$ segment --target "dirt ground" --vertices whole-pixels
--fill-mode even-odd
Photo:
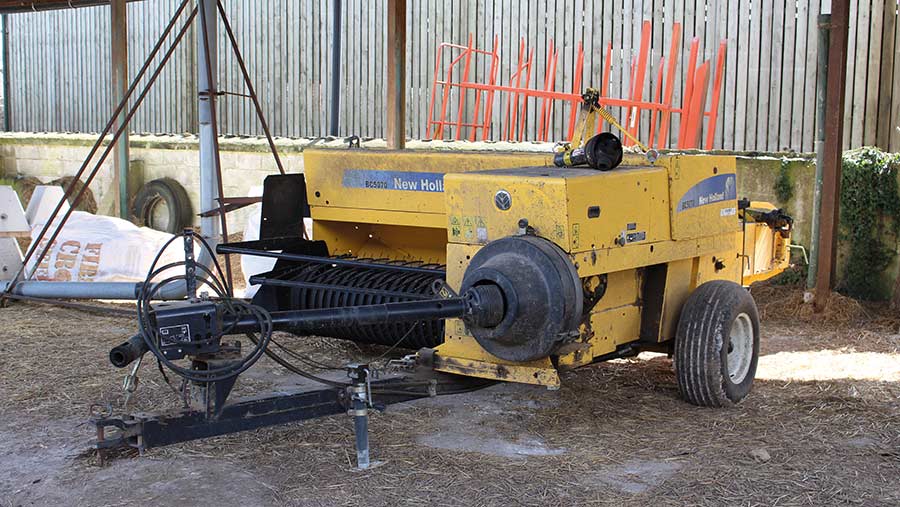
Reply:
[[[0,313],[0,506],[49,505],[484,505],[900,505],[900,331],[891,315],[855,306],[839,320],[814,318],[795,304],[801,293],[783,289],[757,293],[765,318],[761,361],[753,394],[737,408],[714,410],[693,407],[679,400],[670,359],[652,354],[590,366],[564,375],[560,391],[505,384],[470,393],[394,405],[371,419],[372,453],[383,464],[365,472],[354,471],[352,423],[342,415],[152,450],[141,456],[121,456],[101,468],[88,448],[93,429],[85,424],[92,404],[122,406],[122,371],[107,365],[107,351],[135,331],[131,319],[20,302]],[[179,402],[152,363],[144,365],[133,409],[146,411],[177,407]],[[319,359],[339,363],[381,352],[343,342],[282,337],[285,341]],[[238,394],[290,387],[298,380],[264,359],[239,381]]]

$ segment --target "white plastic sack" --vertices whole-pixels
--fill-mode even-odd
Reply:
[[[56,281],[105,282],[136,282],[144,280],[153,260],[162,246],[172,238],[170,234],[143,227],[138,227],[128,221],[117,218],[96,215],[75,210],[35,272],[32,279]],[[157,267],[184,260],[182,241],[178,240],[170,246],[159,260]],[[44,224],[32,224],[32,240],[36,237]],[[29,262],[28,271],[34,270],[34,258]],[[40,246],[41,250],[46,246],[46,237]]]

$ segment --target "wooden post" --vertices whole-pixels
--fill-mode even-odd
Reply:
[[[126,0],[111,0],[110,4],[111,50],[111,74],[112,108],[120,102],[127,92],[129,86],[127,69],[128,55],[127,46],[128,42],[127,11]],[[117,197],[114,204],[113,214],[124,219],[129,219],[128,192],[129,135],[126,129],[115,145],[113,155],[113,187]],[[124,119],[124,110],[117,120],[116,127],[120,127]]]
[[[820,231],[818,239],[818,260],[814,306],[815,313],[824,311],[832,288],[835,274],[837,251],[837,237],[839,214],[843,134],[843,120],[848,42],[850,0],[833,0],[832,5],[826,103],[824,160],[820,217]]]
[[[385,132],[388,149],[404,149],[405,145],[406,101],[406,0],[389,0],[387,11],[387,94],[386,101],[387,113]]]

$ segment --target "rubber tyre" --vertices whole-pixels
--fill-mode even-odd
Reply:
[[[140,189],[133,202],[132,211],[136,223],[141,226],[146,226],[172,234],[177,234],[192,224],[192,209],[190,200],[184,188],[175,180],[168,178],[161,178],[147,183]],[[168,222],[165,228],[154,227],[151,221],[151,214],[153,209],[160,201],[164,202],[168,211]]]
[[[689,297],[682,310],[676,334],[674,360],[678,386],[682,397],[691,404],[707,407],[722,407],[737,404],[749,394],[756,371],[759,353],[760,333],[759,319],[757,307],[750,293],[738,284],[730,281],[718,280],[702,284]],[[732,326],[741,314],[747,315],[752,326],[752,355],[743,380],[736,384],[729,375],[728,351],[731,346]]]

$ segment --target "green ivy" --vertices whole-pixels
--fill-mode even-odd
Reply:
[[[786,204],[794,195],[794,188],[790,173],[790,163],[787,158],[782,158],[778,177],[775,183],[774,188],[775,194],[781,204]]]
[[[900,232],[900,192],[898,192],[897,171],[900,166],[900,155],[884,153],[876,148],[864,147],[844,153],[842,168],[840,214],[840,237],[846,248],[847,257],[838,288],[849,296],[862,299],[884,299],[890,296],[890,288],[882,275],[892,262],[896,253],[897,239]]]

